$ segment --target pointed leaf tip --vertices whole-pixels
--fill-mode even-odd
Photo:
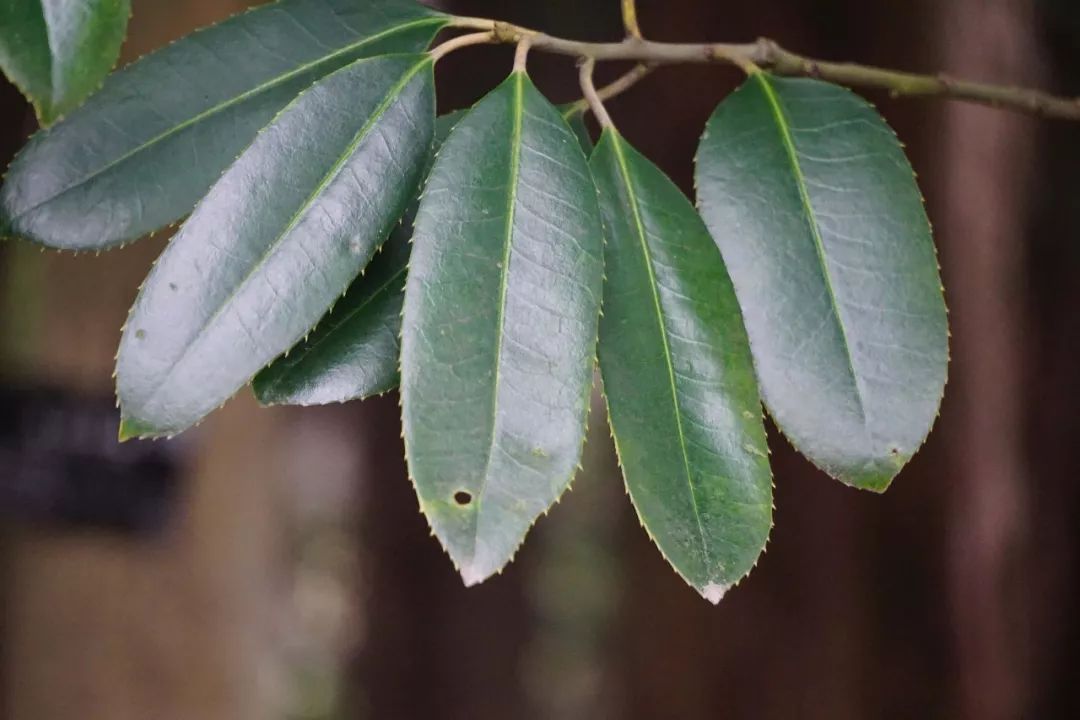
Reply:
[[[477,584],[506,565],[533,523],[569,485],[580,458],[590,396],[602,280],[602,232],[588,165],[573,133],[558,112],[522,73],[515,73],[468,112],[442,146],[420,204],[405,294],[401,358],[402,415],[408,465],[428,521],[467,585]]]
[[[153,434],[152,429],[144,423],[130,418],[122,418],[118,430],[118,441],[121,443],[150,436]]]
[[[607,231],[605,309],[600,326],[599,362],[612,429],[628,491],[642,523],[666,559],[686,582],[712,602],[718,602],[728,587],[750,571],[764,547],[771,528],[772,489],[765,434],[750,349],[735,294],[719,252],[689,200],[667,176],[612,129],[605,129],[590,162]]]
[[[702,595],[706,600],[714,605],[718,605],[730,588],[732,586],[718,583],[710,583],[700,590]]]
[[[495,574],[495,570],[485,570],[472,563],[461,564],[459,572],[465,587],[473,587],[480,584]]]

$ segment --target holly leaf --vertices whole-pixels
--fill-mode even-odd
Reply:
[[[718,107],[709,122],[697,156],[697,180],[700,210],[724,257],[742,307],[764,400],[777,425],[806,456],[829,474],[856,487],[882,492],[922,443],[936,418],[946,378],[949,345],[946,312],[929,224],[911,168],[893,132],[869,104],[846,89],[815,80],[779,78],[758,72]]]
[[[437,159],[420,205],[405,296],[401,367],[403,420],[407,460],[426,517],[468,585],[479,583],[508,563],[535,519],[550,507],[570,483],[580,459],[591,391],[602,280],[602,238],[595,191],[579,142],[560,114],[521,72],[516,72],[465,115],[451,133]]]
[[[590,160],[606,228],[604,310],[600,326],[599,359],[615,442],[628,489],[643,525],[678,574],[714,604],[753,567],[766,542],[771,526],[772,489],[765,434],[749,344],[736,297],[719,252],[692,204],[663,172],[628,144],[615,129],[606,129]]]

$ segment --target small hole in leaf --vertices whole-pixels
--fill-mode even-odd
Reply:
[[[136,331],[135,336],[137,339],[141,340],[145,338],[146,336],[146,331],[141,329]]]
[[[456,504],[463,507],[469,505],[472,501],[472,494],[461,489],[454,494],[454,500]]]
[[[891,447],[890,449],[890,453],[895,456],[900,454],[899,453],[899,449],[895,447]]]

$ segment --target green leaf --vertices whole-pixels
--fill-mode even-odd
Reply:
[[[362,57],[423,50],[447,19],[409,0],[285,0],[261,7],[191,35],[148,56],[111,76],[102,89],[61,123],[35,136],[12,164],[0,193],[0,235],[17,235],[51,247],[67,249],[100,249],[128,242],[184,217],[230,164],[281,109],[317,79]]]
[[[377,256],[309,336],[257,375],[252,385],[258,401],[265,406],[278,405],[314,406],[345,402],[377,395],[394,389],[398,383],[399,342],[404,286],[410,251],[412,220],[407,218],[394,231]]]
[[[98,87],[117,60],[131,11],[130,0],[71,0],[67,2],[52,2],[45,0],[5,0],[0,6],[0,68],[31,101],[42,124],[48,125],[77,106]]]
[[[614,130],[605,130],[590,162],[598,190],[606,233],[604,311],[600,326],[599,359],[613,432],[627,486],[642,523],[670,563],[702,596],[715,603],[754,566],[771,529],[772,488],[765,433],[749,344],[736,297],[719,252],[690,202],[665,174],[633,148]]]
[[[583,151],[588,155],[593,149],[593,144],[591,136],[585,121],[585,109],[575,104],[570,104],[559,107],[562,113],[564,118],[575,135],[578,139]]]
[[[303,340],[258,375],[253,382],[253,389],[260,404],[309,406],[346,402],[384,393],[398,386],[402,304],[417,201],[406,213],[403,222],[394,230],[381,253],[307,338]],[[466,111],[455,111],[437,118],[434,146],[436,152]],[[569,113],[559,108],[587,153],[592,146],[581,111]]]
[[[312,334],[259,374],[253,383],[253,388],[260,403],[267,405],[285,404],[306,406],[340,403],[379,394],[395,388],[398,383],[399,343],[404,286],[417,201],[391,235],[379,255],[320,323]],[[434,149],[438,148],[464,113],[453,112],[436,119]]]
[[[434,103],[432,61],[428,55],[404,55],[359,61],[325,78],[306,91],[267,128],[213,188],[158,261],[134,307],[121,343],[118,366],[118,391],[126,434],[165,435],[181,432],[215,409],[311,328],[367,264],[414,197],[432,142]]]
[[[591,389],[602,280],[602,237],[595,191],[582,149],[562,117],[523,73],[516,72],[468,113],[452,132],[437,159],[420,205],[405,298],[401,365],[403,418],[407,459],[425,515],[467,583],[476,584],[499,570],[509,561],[535,519],[553,503],[570,483],[580,458]]]
[[[913,172],[892,130],[865,101],[845,89],[815,80],[778,78],[758,72],[718,107],[709,123],[696,160],[699,206],[728,266],[742,307],[764,400],[779,427],[809,459],[833,476],[852,486],[881,492],[926,438],[936,416],[946,379],[948,349],[946,312],[930,229]]]

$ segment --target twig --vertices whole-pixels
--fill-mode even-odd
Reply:
[[[623,21],[626,32],[628,38],[642,39],[643,36],[638,23],[635,0],[622,0],[621,4]]]
[[[597,90],[597,97],[602,101],[606,101],[621,94],[632,87],[653,71],[655,66],[644,64],[639,64],[632,69],[609,84]],[[582,112],[589,109],[589,102],[583,98],[567,107],[567,114]]]
[[[495,42],[494,35],[492,31],[462,35],[446,41],[433,48],[429,53],[434,60],[437,61],[449,53],[461,48],[478,44],[489,44]]]
[[[532,38],[525,36],[518,40],[515,53],[513,69],[517,72],[524,72],[526,68],[527,58],[532,45]]]
[[[591,58],[585,58],[581,64],[579,78],[585,100],[602,128],[614,128],[614,125],[594,85],[593,76],[595,65],[595,60]]]
[[[763,38],[751,43],[662,43],[631,37],[621,42],[595,43],[561,38],[504,22],[487,19],[457,17],[450,22],[454,27],[489,31],[492,43],[516,43],[528,37],[534,50],[601,61],[636,61],[653,65],[665,64],[715,62],[733,64],[745,69],[760,68],[780,75],[813,77],[851,86],[884,89],[894,96],[935,96],[977,103],[1054,118],[1080,120],[1080,98],[1057,97],[1037,90],[959,80],[943,75],[924,75],[850,63],[831,62],[806,57],[784,49],[774,41]]]

